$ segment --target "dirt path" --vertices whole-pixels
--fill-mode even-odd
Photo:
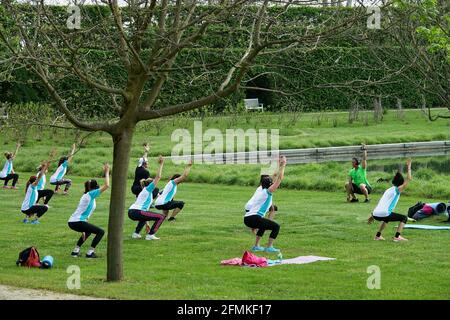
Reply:
[[[106,300],[104,299],[70,294],[58,293],[44,290],[28,289],[11,287],[11,286],[0,285],[0,300]]]

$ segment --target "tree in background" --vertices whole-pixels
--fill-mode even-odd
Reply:
[[[127,175],[131,145],[135,128],[138,122],[169,116],[213,104],[229,96],[236,91],[259,55],[272,55],[295,48],[308,52],[322,43],[346,33],[358,22],[366,20],[366,10],[356,10],[344,13],[340,10],[320,21],[300,21],[295,25],[288,19],[283,19],[291,7],[300,5],[298,1],[257,1],[229,0],[217,1],[213,6],[205,6],[194,0],[131,0],[127,1],[107,0],[95,1],[97,6],[79,6],[68,14],[65,7],[46,6],[44,1],[22,1],[2,0],[2,24],[0,28],[1,62],[9,68],[18,69],[26,68],[46,90],[53,100],[56,107],[74,127],[91,132],[100,131],[110,133],[114,144],[112,183],[108,228],[107,263],[107,281],[115,281],[123,279],[122,241]],[[175,70],[190,74],[190,81],[178,86],[203,86],[202,95],[188,96],[177,104],[168,104],[160,98],[165,86]],[[216,49],[216,54],[208,60],[203,60],[201,41],[218,29],[227,31],[222,33],[223,40]],[[80,106],[96,108],[101,104],[113,117],[104,116],[94,120],[80,112]],[[187,49],[197,49],[197,64],[184,64],[180,56]],[[245,35],[244,51],[235,51],[232,45],[234,32],[240,32]],[[94,62],[89,57],[93,51],[101,52],[101,58]],[[84,91],[92,92],[96,98],[91,100],[82,99]],[[61,79],[70,79],[72,86],[60,87]],[[118,70],[116,74],[107,73],[112,65]],[[311,5],[317,2],[302,1],[301,5]]]

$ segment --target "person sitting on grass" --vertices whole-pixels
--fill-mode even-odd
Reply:
[[[352,158],[352,164],[353,168],[348,172],[349,179],[345,186],[347,193],[347,202],[356,202],[360,201],[356,198],[355,194],[363,194],[365,197],[365,203],[370,202],[369,195],[372,191],[372,188],[367,179],[366,173],[367,167],[367,149],[365,144],[362,145],[363,155],[361,166],[357,158]]]
[[[73,144],[69,156],[64,156],[60,158],[56,172],[51,176],[50,180],[50,184],[56,186],[55,189],[55,193],[58,193],[61,185],[65,185],[65,189],[63,193],[63,195],[67,195],[72,182],[70,179],[63,179],[67,171],[69,163],[72,161],[73,156],[75,152],[76,144]]]
[[[29,223],[32,216],[36,215],[35,219],[30,224],[38,224],[40,223],[38,219],[46,213],[48,209],[48,205],[37,205],[38,193],[38,184],[41,178],[45,173],[49,165],[49,160],[41,164],[40,168],[41,168],[37,176],[31,176],[28,181],[26,185],[25,192],[25,198],[22,203],[21,210],[27,217],[22,221],[25,223]]]
[[[70,217],[68,223],[69,228],[82,234],[71,254],[74,257],[79,257],[80,253],[80,249],[84,242],[88,239],[91,234],[96,234],[89,249],[86,254],[86,258],[98,258],[94,250],[104,235],[104,230],[94,225],[87,222],[96,207],[96,200],[101,194],[109,188],[109,176],[110,168],[108,164],[105,164],[103,169],[105,176],[104,186],[100,187],[97,181],[93,179],[85,182],[85,191],[79,202],[77,209]]]
[[[135,175],[133,183],[131,189],[132,193],[136,196],[136,199],[140,193],[143,189],[141,185],[141,181],[150,178],[150,174],[148,170],[147,171],[148,165],[148,159],[149,145],[146,143],[144,143],[144,152],[143,156],[139,159],[138,164],[138,165],[135,170]],[[153,192],[153,198],[154,200],[158,196],[159,190],[158,188],[154,188],[152,194]]]
[[[6,163],[5,164],[2,171],[0,171],[0,180],[4,180],[4,184],[3,188],[6,189],[13,189],[17,190],[17,189],[16,185],[19,178],[19,175],[14,172],[13,165],[13,160],[14,160],[21,145],[20,143],[17,143],[15,152],[13,153],[9,152],[5,152]],[[11,179],[12,181],[12,186],[10,187],[9,188],[8,183]]]
[[[283,156],[280,161],[280,169],[275,181],[274,181],[269,177],[263,177],[261,184],[261,189],[255,195],[248,212],[245,213],[244,220],[244,224],[251,229],[258,229],[255,244],[251,250],[254,251],[279,252],[279,249],[273,247],[273,243],[279,232],[280,226],[275,222],[264,217],[272,204],[272,195],[279,187],[284,177],[284,172],[286,164],[286,158]],[[260,246],[260,242],[266,230],[272,230],[268,240],[268,244],[266,248]]]
[[[154,179],[150,178],[141,180],[142,190],[139,194],[134,204],[129,207],[128,214],[129,218],[134,221],[138,221],[135,231],[132,235],[132,239],[140,239],[141,237],[140,233],[145,224],[149,221],[154,221],[153,226],[149,230],[145,238],[147,240],[159,240],[159,238],[155,235],[161,225],[165,219],[165,215],[148,211],[153,199],[153,192],[161,177],[164,159],[161,155],[158,160],[159,166],[158,172]]]
[[[415,221],[406,216],[393,212],[398,202],[400,195],[405,189],[412,179],[411,172],[411,161],[410,159],[406,161],[407,167],[407,176],[406,181],[400,172],[397,172],[392,181],[393,186],[386,190],[368,220],[368,224],[370,224],[375,220],[382,222],[374,240],[385,240],[381,234],[384,229],[389,222],[399,221],[399,224],[393,240],[396,242],[403,241],[407,241],[407,239],[401,236],[401,233],[405,224],[409,221]]]
[[[181,183],[185,181],[191,169],[192,165],[192,161],[191,159],[184,171],[182,175],[176,174],[173,176],[171,178],[164,188],[162,192],[158,197],[155,202],[155,206],[157,210],[162,210],[168,221],[172,221],[176,220],[176,216],[183,208],[185,203],[182,201],[174,201],[173,199],[177,191],[177,186]],[[170,216],[169,210],[173,210]]]

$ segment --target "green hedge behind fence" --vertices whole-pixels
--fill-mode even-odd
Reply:
[[[373,108],[373,95],[382,96],[384,107],[394,107],[397,98],[402,99],[404,107],[417,107],[421,102],[421,96],[414,87],[403,82],[399,75],[389,79],[389,84],[382,84],[360,87],[361,81],[345,87],[331,85],[362,79],[378,80],[386,76],[376,66],[378,62],[376,56],[386,56],[385,63],[394,69],[401,67],[396,60],[389,58],[396,55],[396,48],[385,44],[377,48],[375,56],[367,47],[354,47],[350,41],[338,37],[327,43],[327,47],[319,47],[311,51],[300,49],[280,52],[259,57],[247,76],[252,81],[242,84],[251,87],[260,87],[268,89],[263,91],[242,88],[230,97],[203,109],[213,112],[231,111],[243,107],[243,99],[258,97],[265,105],[267,110],[276,112],[282,110],[346,110],[357,101],[362,108]],[[211,93],[223,79],[220,75],[224,74],[243,52],[241,46],[245,45],[244,33],[233,25],[234,21],[230,20],[228,25],[213,26],[211,34],[200,43],[202,48],[184,50],[177,59],[176,65],[193,65],[213,62],[225,57],[224,62],[209,69],[212,73],[203,72],[193,73],[182,71],[172,71],[156,104],[156,108],[190,101]],[[68,93],[64,96],[72,108],[88,117],[115,113],[104,95],[91,89],[70,75],[57,81],[57,90]],[[46,92],[25,68],[14,71],[11,82],[0,82],[0,102],[20,103],[33,102],[52,103],[51,99]],[[109,84],[118,87],[124,87],[126,76],[123,70],[115,60],[111,59],[109,52],[89,49],[84,55],[87,63],[93,66],[102,65],[98,72],[109,80]],[[303,7],[292,9],[282,17],[289,22],[314,21],[322,21],[336,12],[336,8],[318,8]],[[221,38],[229,30],[234,30],[233,42],[229,49],[218,48]],[[439,106],[439,102],[434,96],[427,96],[428,106]],[[96,14],[106,14],[93,6],[87,9],[94,18]],[[352,9],[342,7],[343,16],[351,13]],[[65,11],[61,9],[56,9],[62,16]],[[278,9],[272,8],[272,15]]]

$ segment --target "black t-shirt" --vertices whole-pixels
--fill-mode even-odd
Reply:
[[[136,167],[135,174],[135,178],[133,183],[133,187],[136,186],[140,185],[140,180],[144,179],[148,179],[150,176],[150,174],[148,170],[141,166],[142,167]]]

